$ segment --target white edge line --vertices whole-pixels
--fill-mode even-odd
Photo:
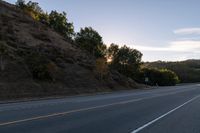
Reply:
[[[182,107],[187,104],[193,101],[199,97],[200,97],[200,95],[199,95],[195,97],[186,102],[179,106],[173,109],[168,112],[153,120],[140,127],[130,133],[137,133],[147,127],[151,125],[157,121],[168,115]]]

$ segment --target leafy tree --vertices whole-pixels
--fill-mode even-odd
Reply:
[[[102,37],[100,36],[98,32],[90,27],[87,27],[83,28],[85,29],[81,28],[80,32],[78,32],[75,38],[75,42],[82,48],[93,54],[96,57],[103,57],[105,54],[105,45],[103,45]]]
[[[72,23],[69,23],[65,12],[61,13],[59,13],[56,11],[52,11],[49,15],[49,26],[59,33],[60,33],[64,36],[68,38],[72,38],[72,37],[74,34],[74,28]]]
[[[26,5],[26,6],[25,10],[28,11],[28,12],[35,20],[40,21],[40,16],[44,14],[43,10],[42,9],[37,2],[35,2],[29,1]]]
[[[142,55],[142,53],[135,49],[132,49],[124,45],[124,46],[119,49],[113,56],[113,59],[111,63],[111,67],[117,70],[121,73],[125,75],[134,79],[135,79],[135,77],[140,67]]]
[[[40,22],[44,24],[49,25],[49,17],[48,13],[43,13],[39,14],[38,18]]]
[[[119,50],[119,46],[116,44],[113,43],[108,47],[107,52],[107,57],[108,61],[112,61],[114,57],[115,57]]]
[[[51,13],[49,14],[44,12],[37,2],[34,2],[30,1],[26,4],[24,0],[18,0],[16,3],[16,5],[25,11],[36,20],[41,22],[42,23],[47,25],[65,37],[71,40],[74,35],[74,30],[73,23],[69,23],[65,12],[61,13],[59,13],[56,11],[51,11]]]
[[[98,79],[102,80],[104,78],[108,75],[108,67],[107,63],[106,58],[102,57],[103,58],[98,58],[96,61],[95,68],[95,72],[98,77]]]
[[[26,7],[26,5],[25,0],[17,0],[16,4],[15,2],[16,6],[18,6],[19,8],[23,8],[22,9]]]
[[[96,51],[97,49],[95,56],[97,57],[104,58],[106,56],[107,50],[107,46],[104,44],[100,45],[98,45]]]
[[[45,13],[44,12],[40,6],[39,7],[39,3],[30,1],[26,4],[24,0],[18,0],[16,3],[16,5],[22,9],[26,12],[34,19],[41,22],[45,23],[45,24],[49,22],[47,22],[48,20],[48,15],[49,14]]]
[[[40,14],[38,13],[43,13],[43,11],[41,7],[40,8],[39,3],[30,1],[26,4],[27,9],[32,10],[30,11],[35,11],[33,12]]]

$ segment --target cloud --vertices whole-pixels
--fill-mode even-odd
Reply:
[[[175,61],[179,60],[194,59],[199,59],[200,57],[200,28],[184,28],[175,30],[174,29],[174,33],[178,35],[187,35],[189,36],[184,36],[184,38],[176,38],[176,40],[172,41],[165,42],[162,46],[145,46],[137,45],[133,47],[145,53],[151,53],[150,55],[146,56],[144,54],[144,60],[152,60],[153,58],[153,61],[158,60],[170,60],[168,59]]]
[[[191,52],[199,52],[200,50],[200,41],[186,40],[182,41],[176,41],[169,43],[171,44],[169,48],[176,51],[180,51]]]
[[[187,52],[196,53],[200,53],[200,41],[186,40],[182,40],[184,41],[175,41],[169,42],[167,46],[163,47],[159,47],[143,46],[135,45],[134,48],[135,48],[142,51],[164,51],[168,52],[166,51],[175,52]]]
[[[158,47],[144,46],[134,45],[134,48],[142,51],[168,51],[168,48],[166,47]]]
[[[195,34],[199,35],[200,33],[200,28],[196,27],[197,28],[185,28],[174,30],[175,35],[176,34],[183,35]]]

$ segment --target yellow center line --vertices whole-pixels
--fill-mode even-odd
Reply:
[[[135,99],[131,100],[125,101],[109,104],[97,106],[86,108],[79,109],[63,112],[50,114],[48,115],[39,116],[25,119],[13,121],[8,122],[0,123],[0,126],[4,126],[14,124],[25,122],[36,120],[43,119],[47,118],[52,117],[58,116],[65,115],[78,112],[91,110],[96,109],[107,107],[117,105],[125,104],[133,102],[143,100],[141,99]]]

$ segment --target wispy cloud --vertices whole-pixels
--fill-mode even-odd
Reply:
[[[184,41],[175,41],[169,42],[167,46],[163,47],[159,47],[143,46],[135,45],[134,48],[135,48],[142,51],[164,51],[168,52],[166,51],[181,52],[189,52],[200,53],[200,41],[186,40],[182,40]]]
[[[180,29],[174,30],[174,33],[180,35],[189,35],[187,36],[181,36],[181,39],[180,36],[174,40],[166,42],[161,43],[159,43],[163,45],[151,46],[150,44],[149,46],[141,45],[135,45],[129,46],[143,52],[144,53],[152,53],[148,56],[144,55],[144,60],[170,60],[177,61],[189,59],[199,59],[200,57],[200,28],[183,28],[185,29]]]
[[[194,27],[192,28],[186,28],[178,29],[174,30],[174,33],[177,34],[183,35],[196,34],[200,34],[200,28],[198,27]]]
[[[186,40],[182,41],[175,41],[170,43],[171,45],[170,44],[170,49],[176,50],[177,51],[196,52],[196,51],[199,52],[200,50],[200,41]]]
[[[134,45],[134,48],[142,51],[167,51],[170,50],[166,47],[156,47],[146,46]]]

